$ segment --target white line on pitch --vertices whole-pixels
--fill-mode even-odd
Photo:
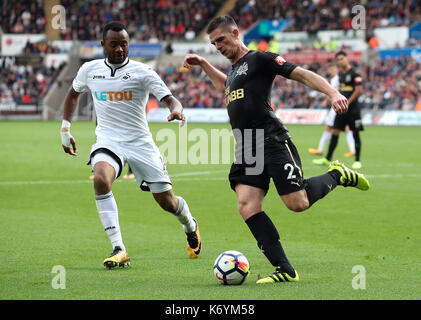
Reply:
[[[220,181],[227,180],[227,177],[210,177],[206,178],[192,177],[193,176],[202,176],[221,173],[225,173],[228,174],[228,170],[218,170],[214,171],[208,171],[188,172],[171,175],[171,179],[177,181],[198,181],[205,180]],[[50,180],[28,181],[0,181],[0,186],[21,185],[38,185],[61,184],[68,184],[87,183],[91,183],[93,180],[86,179],[84,180]],[[380,179],[387,178],[421,178],[421,174],[374,174],[372,175],[368,174],[364,174],[368,178]],[[119,179],[115,182],[132,182],[136,180],[127,180]]]
[[[85,179],[83,180],[49,180],[27,181],[0,181],[0,186],[5,185],[38,185],[59,184],[69,184],[86,183],[90,183],[93,181],[89,179]],[[192,176],[210,175],[212,174],[225,173],[229,172],[226,170],[217,170],[213,171],[203,171],[189,172],[179,173],[171,175],[171,179],[176,178],[174,179],[181,178]],[[134,181],[132,180],[127,180],[119,179],[115,181],[117,182]]]

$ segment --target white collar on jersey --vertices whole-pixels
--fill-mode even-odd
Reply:
[[[125,57],[127,58],[122,63],[118,64],[113,64],[109,62],[108,58],[105,58],[104,62],[111,70],[111,76],[113,77],[115,74],[116,70],[121,68],[128,64],[129,62],[129,57]]]

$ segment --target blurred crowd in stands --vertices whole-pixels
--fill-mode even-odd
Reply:
[[[127,26],[132,40],[141,41],[186,40],[193,40],[201,30],[205,28],[209,20],[214,17],[217,12],[226,0],[158,0],[154,1],[146,0],[94,0],[88,1],[64,0],[59,3],[66,9],[66,30],[62,31],[62,40],[100,40],[102,36],[102,28],[109,20],[119,20]],[[4,33],[22,33],[37,34],[44,33],[47,20],[45,14],[42,0],[7,0],[0,5],[0,25]]]
[[[364,108],[379,110],[415,110],[416,105],[421,102],[421,65],[412,58],[403,56],[399,58],[389,58],[384,61],[379,60],[372,66],[363,64],[354,66],[363,78],[364,93],[360,98],[360,102]],[[194,68],[188,71],[182,68],[171,66],[161,67],[157,70],[175,96],[180,99],[185,107],[194,108],[217,108],[224,107],[224,98],[221,93],[217,92],[203,71],[199,68]],[[329,107],[325,103],[325,96],[297,82],[276,76],[272,93],[272,108],[306,108],[319,109]],[[326,64],[314,63],[302,66],[327,78]],[[219,65],[218,68],[225,73],[230,66]]]
[[[113,1],[109,0],[101,1],[101,5],[96,1],[87,1],[68,0],[60,2],[65,7],[68,26],[62,34],[63,40],[77,39],[82,40],[100,40],[102,36],[102,27],[110,20],[118,20],[127,26],[132,41],[144,41],[151,42],[181,40],[193,40],[206,25],[209,20],[214,17],[218,10],[225,1],[221,0],[158,0],[154,1],[144,0],[123,0]]]
[[[421,103],[421,65],[412,58],[407,56],[396,58],[389,58],[384,61],[378,60],[374,66],[361,64],[355,66],[358,72],[362,75],[364,92],[360,98],[363,108],[379,110],[415,110],[417,104]],[[1,66],[0,77],[0,104],[38,104],[45,95],[64,65],[57,68],[51,67],[12,64],[8,66]],[[170,65],[158,67],[157,71],[172,92],[182,103],[185,108],[225,108],[224,96],[214,88],[210,80],[200,68],[194,68],[187,70],[179,66]],[[319,109],[328,107],[325,103],[325,96],[297,82],[276,76],[272,93],[272,105],[273,109],[282,108],[304,108]],[[302,66],[327,78],[326,64],[314,63]],[[230,65],[217,65],[222,72],[228,72]]]
[[[185,108],[222,108],[225,104],[224,95],[216,90],[207,76],[200,68],[193,68],[189,70],[179,66],[170,65],[166,67],[159,67],[157,71],[173,94],[176,97],[180,100]],[[217,66],[222,72],[227,72],[230,66],[221,66]]]
[[[110,20],[119,20],[126,24],[132,39],[139,41],[192,40],[202,31],[227,0],[158,0],[154,1],[146,0],[92,0],[88,1],[68,0],[63,0],[59,3],[66,8],[66,29],[62,34],[62,40],[101,40],[101,28]],[[366,23],[368,28],[392,26],[408,26],[417,21],[421,20],[421,7],[418,0],[380,0],[374,1],[362,0],[358,2],[351,0],[310,0],[304,1],[282,0],[237,0],[234,8],[230,12],[241,28],[247,29],[260,19],[268,20],[275,19],[288,19],[292,21],[285,31],[307,31],[311,34],[321,30],[351,30],[352,18],[356,13],[351,10],[356,3],[364,6],[367,19]],[[1,26],[4,33],[30,33],[34,34],[43,33],[45,29],[46,21],[42,0],[10,0],[2,2],[0,8]]]
[[[243,29],[247,29],[253,25],[259,19],[269,20],[276,19],[287,19],[292,21],[285,31],[307,31],[311,34],[321,30],[346,30],[351,29],[352,18],[355,13],[351,12],[353,6],[357,4],[364,6],[367,19],[366,23],[369,28],[392,26],[408,26],[421,19],[421,7],[418,0],[393,1],[387,0],[368,1],[368,0],[355,1],[351,0],[314,0],[310,1],[276,0],[237,0],[235,7],[230,14],[239,22],[239,27]]]
[[[49,42],[45,41],[41,41],[37,43],[32,43],[28,41],[27,42],[23,50],[24,55],[29,55],[38,54],[43,55],[48,54],[59,53],[62,51],[58,47],[53,45]]]
[[[0,10],[0,25],[4,33],[17,33],[40,34],[45,33],[46,18],[44,12],[43,1],[39,0],[9,0],[5,1],[1,1]]]
[[[126,24],[132,40],[149,42],[187,40],[193,40],[205,29],[208,22],[215,16],[227,0],[100,0],[81,1],[77,0],[63,0],[59,2],[66,8],[66,28],[61,35],[63,40],[100,40],[102,36],[102,27],[108,20],[119,20]],[[237,0],[230,13],[237,21],[241,29],[248,29],[259,19],[287,19],[291,21],[286,31],[306,31],[311,35],[320,30],[350,29],[353,15],[352,8],[357,2],[350,0],[311,0],[303,1],[281,0]],[[373,65],[360,65],[356,67],[364,79],[364,95],[360,99],[365,108],[413,110],[421,94],[421,73],[420,63],[409,57],[393,58],[383,62],[379,60]],[[43,66],[13,65],[0,68],[0,103],[38,103],[43,97],[62,66],[56,69]],[[213,87],[210,81],[198,67],[188,71],[181,69],[177,66],[166,66],[157,70],[177,98],[181,100],[185,107],[194,108],[213,108],[224,107],[224,98]],[[0,27],[4,33],[22,33],[37,34],[44,33],[47,20],[45,16],[44,0],[7,0],[0,3]],[[396,26],[409,26],[417,21],[421,21],[421,7],[418,0],[378,0],[374,1],[362,0],[357,3],[365,7],[368,28]],[[276,77],[272,99],[274,108],[322,108],[324,99],[321,95],[295,82]],[[32,44],[28,42],[22,54],[26,55],[56,53],[61,51],[47,42]],[[269,38],[267,43],[256,43],[256,49],[278,51],[273,47],[280,44],[271,43]],[[326,75],[325,66],[314,63],[307,67],[322,75]],[[417,47],[421,45],[420,41],[412,38],[408,40],[407,47]],[[324,44],[320,44],[315,40],[313,49],[327,50]],[[328,49],[335,51],[342,48],[336,48],[331,42]],[[227,71],[228,65],[218,67],[223,71]]]
[[[49,68],[41,63],[36,65],[27,64],[27,65],[13,63],[9,64],[4,60],[1,66],[0,64],[0,104],[8,105],[23,104],[28,104],[39,105],[41,101],[45,96],[48,90],[64,66],[62,63],[58,68],[51,67]]]

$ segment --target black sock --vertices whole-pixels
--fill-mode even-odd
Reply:
[[[340,137],[336,135],[332,135],[331,138],[329,145],[328,152],[326,158],[327,160],[331,161],[333,154],[334,151],[336,147],[338,142],[338,137]]]
[[[360,161],[361,143],[360,135],[359,134],[359,130],[354,130],[353,133],[355,144],[355,161]]]
[[[340,172],[336,170],[333,170],[325,174],[307,179],[304,182],[306,186],[305,188],[309,202],[309,206],[310,206],[325,196],[336,187],[339,182],[341,176]]]
[[[287,273],[294,278],[295,273],[293,268],[289,262],[282,247],[277,230],[273,223],[267,215],[262,211],[252,216],[245,221],[257,242],[258,246],[262,251],[271,264],[276,267],[280,267],[282,271]]]

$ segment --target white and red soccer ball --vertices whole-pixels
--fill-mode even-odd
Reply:
[[[231,250],[223,252],[219,255],[215,261],[214,266],[214,273],[216,277],[221,284],[228,285],[241,285],[249,275],[250,265],[246,257],[240,252]]]

